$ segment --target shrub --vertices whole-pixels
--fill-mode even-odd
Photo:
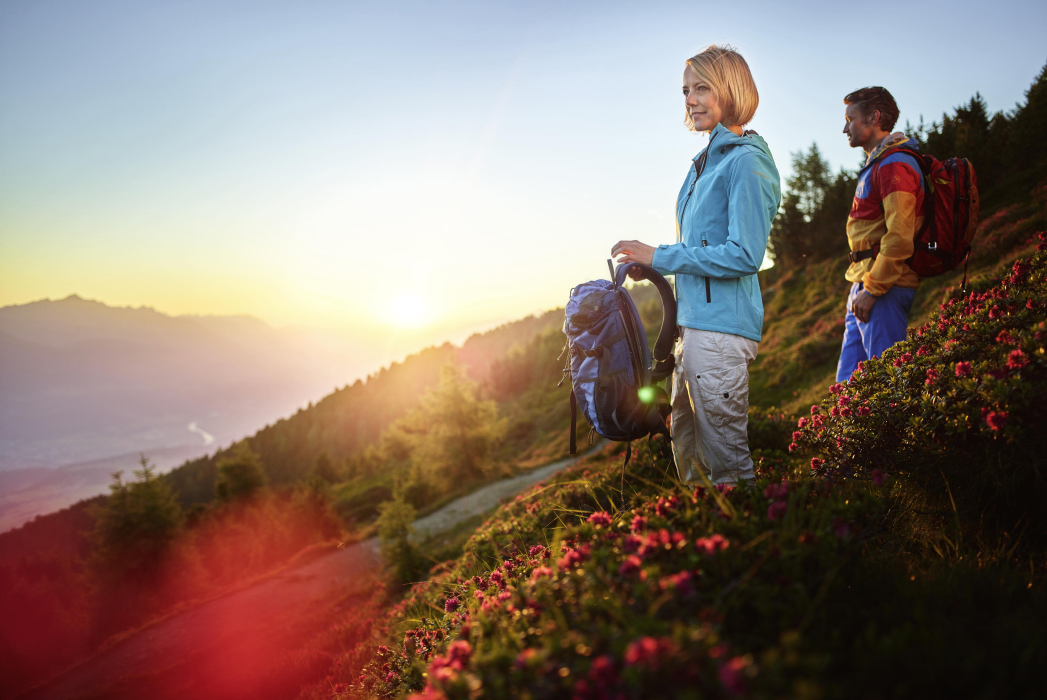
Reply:
[[[377,525],[377,531],[383,557],[390,567],[394,579],[401,584],[417,580],[426,568],[421,562],[421,556],[411,542],[412,524],[415,518],[415,509],[398,494],[394,499],[380,504]]]
[[[821,472],[868,479],[897,474],[902,480],[910,508],[955,519],[961,526],[961,536],[999,539],[1024,530],[1023,546],[1043,546],[1047,514],[1042,507],[1042,495],[1047,477],[1047,424],[1039,403],[1047,377],[1044,351],[1047,314],[1047,280],[1043,272],[1047,257],[1047,234],[1040,233],[1037,253],[1016,261],[1007,277],[964,294],[954,291],[931,320],[876,359],[862,363],[849,381],[832,387],[828,401],[810,408],[811,414],[799,419],[792,449],[818,455]]]

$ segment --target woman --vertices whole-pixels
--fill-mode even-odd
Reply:
[[[686,481],[699,479],[699,467],[713,483],[726,484],[754,478],[747,436],[748,366],[756,356],[762,329],[763,308],[757,275],[780,199],[780,177],[765,141],[753,132],[744,132],[742,127],[752,120],[758,104],[758,93],[745,59],[730,47],[711,46],[687,61],[682,81],[688,129],[709,134],[709,144],[693,161],[677,201],[677,244],[654,247],[635,241],[620,241],[611,249],[618,262],[638,262],[675,276],[682,339],[676,350],[676,370],[673,377],[671,432],[679,477]]]

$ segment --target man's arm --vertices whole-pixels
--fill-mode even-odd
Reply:
[[[869,270],[863,277],[864,289],[875,298],[887,292],[904,272],[907,266],[905,261],[913,255],[915,235],[923,213],[916,210],[917,196],[922,187],[921,177],[907,157],[896,159],[892,156],[879,167],[876,174],[877,183],[881,195],[887,231],[880,241],[880,250]]]

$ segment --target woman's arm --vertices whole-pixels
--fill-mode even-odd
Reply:
[[[738,159],[731,177],[728,193],[727,222],[728,233],[726,242],[716,246],[696,247],[681,243],[659,246],[652,254],[652,266],[664,274],[686,274],[719,278],[734,278],[756,274],[762,263],[772,222],[777,211],[779,198],[774,181],[777,177],[775,171],[766,167],[765,156],[748,153]]]

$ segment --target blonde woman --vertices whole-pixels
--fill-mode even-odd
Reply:
[[[682,80],[688,129],[709,134],[708,146],[694,158],[677,200],[677,243],[653,247],[637,241],[619,241],[611,250],[620,262],[637,262],[652,266],[664,275],[675,274],[681,339],[676,351],[677,366],[673,378],[671,430],[675,459],[681,480],[699,480],[698,468],[715,484],[729,484],[754,478],[747,436],[748,367],[757,355],[763,320],[763,307],[757,273],[763,259],[770,228],[780,202],[780,178],[765,140],[742,127],[753,119],[760,99],[746,60],[730,46],[711,46],[687,61]]]

